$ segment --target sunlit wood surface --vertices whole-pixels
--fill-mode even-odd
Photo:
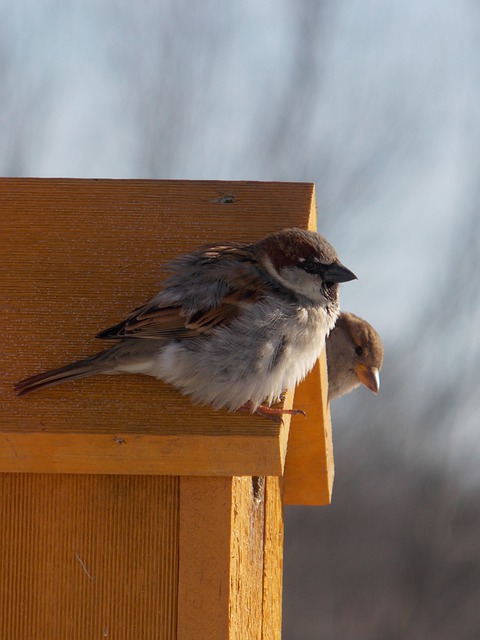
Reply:
[[[280,633],[283,532],[281,485],[287,503],[312,504],[328,503],[332,488],[333,466],[324,369],[319,366],[285,402],[307,411],[308,416],[293,419],[288,448],[290,420],[278,425],[263,418],[196,407],[167,385],[145,376],[97,376],[16,398],[11,383],[24,377],[92,354],[105,345],[92,337],[157,292],[163,262],[210,242],[257,240],[272,231],[291,226],[314,228],[316,217],[313,184],[238,182],[4,179],[0,181],[0,204],[2,219],[0,277],[2,300],[0,379],[0,478],[1,563],[0,594],[1,638],[210,638],[278,638]],[[204,590],[200,584],[205,569],[212,580]],[[268,476],[256,490],[251,476]]]

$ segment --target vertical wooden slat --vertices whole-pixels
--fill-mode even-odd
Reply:
[[[284,539],[284,529],[282,495],[282,486],[283,479],[279,477],[266,477],[265,482],[265,524],[264,547],[264,566],[263,597],[262,640],[280,640],[281,636],[282,618],[283,555]]]
[[[287,455],[286,454],[283,494],[284,504],[314,505],[330,505],[332,495],[334,475],[334,466],[331,419],[327,393],[327,371],[325,351],[321,357],[305,380],[297,386],[295,397],[295,408],[305,410],[309,419],[305,420],[301,415],[293,417],[291,423]]]
[[[178,541],[178,478],[171,477],[28,474],[0,474],[0,636],[2,640],[59,639],[113,638],[123,640],[137,638],[174,640],[176,635]]]
[[[265,480],[245,477],[207,478],[181,477],[180,544],[178,618],[178,640],[263,640],[279,638],[281,621],[281,573],[283,546],[282,517],[277,478],[267,478],[267,485],[272,484],[267,498],[265,490]]]
[[[263,482],[259,487],[256,477],[233,477],[233,488],[230,583],[230,640],[262,640],[263,600],[263,563],[264,557],[265,495]]]
[[[180,477],[179,549],[178,635],[176,640],[190,640],[194,638],[201,640],[229,640],[229,595],[230,547],[232,496],[232,477],[217,478],[209,477],[187,477]]]

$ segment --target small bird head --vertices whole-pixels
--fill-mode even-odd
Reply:
[[[338,298],[338,284],[356,279],[356,275],[340,262],[334,249],[323,236],[315,232],[295,228],[291,228],[269,235],[256,245],[262,263],[265,268],[272,276],[295,294],[306,297],[316,304],[323,303],[330,301],[336,302]]]
[[[379,373],[383,363],[383,347],[381,339],[378,333],[368,322],[351,313],[342,312],[337,320],[336,324],[326,341],[329,387],[329,398],[331,399],[345,394],[362,384],[375,393],[378,393],[380,385]]]

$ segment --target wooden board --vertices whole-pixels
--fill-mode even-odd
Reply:
[[[59,474],[4,474],[0,475],[0,612],[0,637],[5,640],[38,638],[84,640],[91,638],[186,640],[279,640],[281,631],[283,520],[279,478],[223,477],[190,477]]]
[[[324,353],[310,374],[298,387],[295,396],[295,406],[302,409],[307,413],[309,420],[302,420],[302,416],[297,416],[292,419],[285,467],[283,499],[285,504],[295,505],[326,505],[331,503],[334,475],[334,465],[331,422],[327,386],[324,382],[327,378],[326,357]]]
[[[282,567],[283,549],[283,520],[278,478],[239,477],[229,478],[192,478],[181,478],[179,590],[178,603],[178,640],[197,638],[208,640],[275,640],[280,638],[281,626]]]
[[[38,474],[0,474],[0,636],[3,640],[58,639],[85,640],[93,638],[123,640],[177,640],[179,478],[160,476],[129,476]]]
[[[324,367],[317,368],[284,403],[306,410],[309,418],[294,418],[285,479],[283,474],[290,420],[280,426],[259,417],[229,414],[196,407],[165,384],[143,376],[98,376],[20,398],[14,396],[11,383],[23,377],[88,355],[102,347],[92,337],[156,292],[163,262],[206,243],[229,240],[255,240],[272,231],[289,226],[316,228],[313,184],[207,182],[4,179],[0,181],[0,209],[2,216],[0,283],[2,288],[0,382],[0,611],[0,638],[90,638],[141,639],[256,640],[280,638],[283,535],[281,484],[288,502],[328,501],[333,476]]]
[[[14,396],[11,383],[26,376],[89,355],[105,346],[92,337],[101,329],[111,325],[158,290],[163,262],[207,243],[229,240],[251,242],[273,231],[290,226],[315,228],[316,218],[313,184],[293,183],[38,179],[1,179],[0,184],[0,210],[2,214],[0,285],[2,289],[0,383],[0,471],[72,473],[103,473],[205,475],[279,475],[283,473],[289,426],[288,416],[281,426],[256,416],[237,415],[195,406],[167,385],[145,376],[99,376],[63,385],[20,398]],[[316,484],[331,482],[316,471],[310,480]],[[302,419],[297,423],[306,429],[313,418]],[[313,389],[319,382],[316,376],[306,388]]]

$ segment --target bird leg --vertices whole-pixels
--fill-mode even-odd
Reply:
[[[290,416],[302,415],[306,418],[306,414],[303,410],[293,409],[287,409],[271,407],[264,405],[259,405],[253,412],[257,414],[274,420],[281,419],[283,415],[292,415]],[[252,404],[251,401],[248,401],[237,410],[239,411],[252,413]]]

